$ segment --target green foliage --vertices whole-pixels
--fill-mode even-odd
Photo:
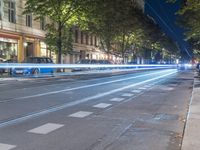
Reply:
[[[67,54],[67,52],[69,52],[72,47],[72,43],[69,43],[73,41],[72,40],[71,34],[69,28],[78,21],[79,12],[80,8],[80,1],[76,0],[27,0],[25,5],[25,9],[24,13],[27,14],[32,13],[35,17],[35,19],[39,19],[43,17],[47,17],[49,20],[49,22],[47,22],[46,29],[47,32],[46,37],[46,42],[49,46],[49,48],[58,53],[58,63],[61,63],[61,55],[63,54]]]
[[[66,27],[62,29],[61,40],[62,38],[62,44],[61,48],[62,50],[62,54],[66,54],[64,55],[71,53],[73,50],[73,37],[71,28],[66,28]],[[47,26],[47,30],[46,34],[45,43],[48,45],[48,49],[52,51],[56,52],[57,55],[58,53],[57,45],[58,37],[58,31],[57,33],[54,27],[56,25],[52,24],[48,24]]]
[[[186,38],[185,40],[187,40],[190,44],[194,50],[193,53],[198,57],[200,57],[198,50],[199,52],[200,50],[200,15],[200,1],[198,0],[187,0],[184,4],[183,2],[182,8],[176,13],[181,16],[179,17],[178,21],[177,19],[178,24],[186,30],[185,34]]]
[[[165,40],[166,38],[158,27],[143,14],[142,10],[138,9],[135,1],[129,0],[85,0],[27,0],[24,13],[32,13],[36,18],[34,19],[39,19],[45,16],[50,20],[46,26],[46,39],[45,41],[48,45],[50,49],[58,54],[58,62],[61,63],[61,54],[66,54],[71,52],[73,48],[72,43],[73,39],[71,27],[75,24],[79,26],[82,30],[90,32],[97,35],[100,40],[101,48],[108,53],[114,53],[121,54],[121,56],[125,56],[125,54],[132,52],[137,53],[137,55],[143,55],[147,49],[156,49],[155,51],[165,48],[167,52],[168,48],[172,51],[169,47],[170,44],[164,44],[170,41]]]

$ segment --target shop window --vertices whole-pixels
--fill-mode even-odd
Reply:
[[[78,30],[75,30],[75,43],[78,43]]]
[[[17,43],[13,43],[10,41],[12,41],[11,39],[8,43],[5,39],[5,41],[0,41],[0,58],[5,59],[3,60],[8,60],[17,61],[17,49],[18,45]]]
[[[48,56],[47,51],[47,46],[44,42],[40,42],[40,46],[41,56]]]
[[[16,8],[15,4],[16,5],[14,1],[13,0],[9,0],[8,5],[8,18],[9,22],[14,23],[16,23],[16,9],[15,6]]]
[[[28,14],[27,16],[26,14],[26,26],[31,27],[32,27],[32,14]]]
[[[40,18],[40,28],[41,30],[45,30],[46,22],[45,17],[41,17],[43,18]]]

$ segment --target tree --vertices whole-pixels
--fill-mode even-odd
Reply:
[[[70,40],[71,37],[66,37],[66,35],[70,35],[70,29],[73,24],[77,22],[78,18],[77,16],[79,16],[78,13],[80,9],[80,1],[76,0],[27,0],[25,5],[25,9],[24,13],[28,14],[31,13],[37,18],[34,19],[40,19],[44,17],[47,17],[50,21],[46,26],[47,35],[46,33],[47,38],[46,41],[52,49],[56,51],[58,55],[58,63],[61,63],[61,56],[63,52],[67,52],[69,50],[63,49],[65,45],[69,44]]]
[[[180,10],[176,13],[180,16],[179,17],[177,21],[177,24],[183,28],[185,29],[185,39],[191,46],[193,50],[193,54],[194,54],[198,57],[200,57],[200,22],[199,17],[200,19],[200,1],[198,0],[186,0],[188,1],[183,1],[181,6],[182,6]],[[170,0],[170,2],[174,2],[173,3],[177,2],[177,0]]]

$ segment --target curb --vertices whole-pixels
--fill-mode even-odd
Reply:
[[[194,79],[192,95],[191,100],[189,106],[189,110],[187,116],[186,124],[184,129],[182,145],[181,150],[199,150],[200,148],[200,112],[200,79],[195,73]]]

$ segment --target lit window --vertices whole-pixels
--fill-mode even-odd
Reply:
[[[8,18],[9,22],[16,23],[16,7],[15,9],[16,5],[15,7],[15,2],[11,0],[9,0],[8,5]]]
[[[31,27],[32,27],[32,16],[33,15],[29,14],[27,15],[26,16],[26,26]]]

